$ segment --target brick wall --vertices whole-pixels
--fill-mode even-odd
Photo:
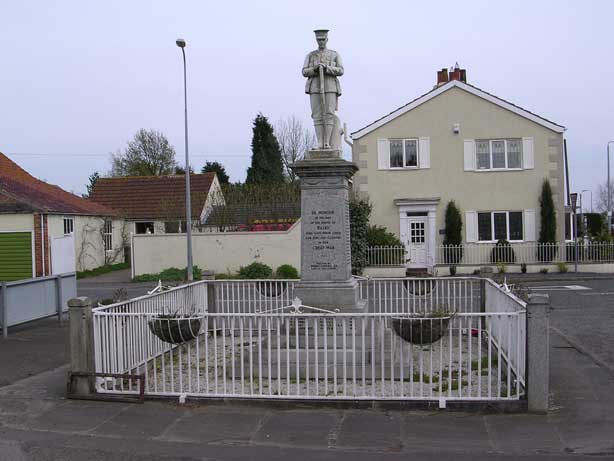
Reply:
[[[34,224],[34,241],[35,273],[37,277],[45,275],[50,275],[50,253],[48,233],[47,215],[43,215],[44,236],[45,268],[44,275],[43,272],[43,264],[42,257],[43,253],[42,249],[41,228],[41,214],[36,213],[33,214]]]

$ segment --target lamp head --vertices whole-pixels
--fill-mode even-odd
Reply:
[[[178,38],[176,41],[176,45],[181,48],[184,48],[186,45],[186,43],[184,39]]]

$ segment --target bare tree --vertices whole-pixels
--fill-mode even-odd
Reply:
[[[601,212],[607,211],[608,199],[607,181],[603,183],[598,185],[597,188],[595,202],[596,209]],[[614,181],[610,183],[610,205],[614,207]]]
[[[127,147],[124,152],[118,151],[114,154],[111,154],[112,167],[110,172],[110,176],[156,176],[173,174],[177,165],[175,159],[175,152],[173,147],[162,133],[152,130],[147,130],[141,129],[135,135],[132,141],[129,142]]]
[[[289,167],[293,163],[303,158],[306,152],[315,146],[316,140],[314,133],[304,127],[303,122],[293,115],[278,121],[275,127],[275,134],[279,142],[283,160],[285,173],[291,181],[295,181],[295,175]]]

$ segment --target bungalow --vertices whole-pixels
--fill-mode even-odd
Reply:
[[[97,181],[89,198],[94,202],[119,211],[127,223],[128,232],[136,234],[167,234],[185,232],[185,175],[169,175],[167,176],[141,176],[100,178]],[[198,227],[206,220],[214,205],[224,203],[220,184],[215,173],[190,174],[191,210],[193,227]]]
[[[463,244],[486,247],[501,239],[514,243],[535,242],[539,233],[539,196],[544,178],[551,183],[557,218],[556,227],[557,240],[563,242],[570,232],[565,220],[564,146],[563,137],[565,127],[467,83],[465,70],[457,67],[449,72],[445,69],[438,72],[436,85],[432,90],[353,133],[352,160],[361,168],[354,180],[354,187],[359,195],[370,200],[373,206],[372,222],[385,226],[397,235],[405,246],[410,268],[431,270],[437,262],[437,247],[443,243],[446,205],[453,199],[463,216]]]
[[[0,153],[0,280],[6,281],[90,269],[106,264],[124,261],[123,248],[126,234],[122,232],[122,225],[117,212],[105,206],[94,203],[33,177],[6,156]]]

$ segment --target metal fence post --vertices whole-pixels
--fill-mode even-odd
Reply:
[[[215,281],[215,273],[212,271],[203,271],[202,275],[202,279],[212,281],[206,284],[207,290],[206,292],[207,300],[208,313],[214,313],[218,312],[216,302]],[[213,327],[213,318],[208,317],[208,325],[207,327],[210,331]]]
[[[69,314],[71,371],[77,373],[95,373],[93,326],[92,301],[86,297],[79,297],[68,300]],[[71,391],[74,395],[81,396],[87,396],[95,392],[94,383],[95,381],[93,376],[75,376],[71,384],[72,386]]]
[[[531,294],[527,303],[526,320],[526,387],[529,412],[542,414],[548,412],[549,402],[549,315],[550,306],[548,294]]]
[[[2,330],[3,338],[6,339],[8,335],[8,306],[7,287],[6,282],[1,282],[0,303],[0,312],[2,324]]]
[[[63,296],[62,283],[62,279],[61,275],[57,275],[55,279],[56,287],[55,285],[56,291],[57,307],[58,323],[61,328],[63,324],[62,316],[63,310],[63,301],[62,303]]]

